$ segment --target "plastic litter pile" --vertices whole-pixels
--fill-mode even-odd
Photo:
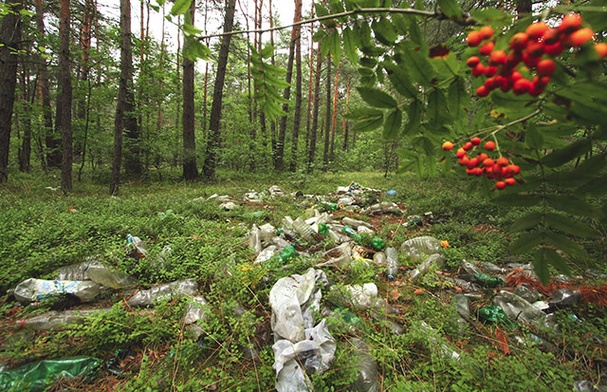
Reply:
[[[338,315],[355,327],[356,316],[351,312],[362,310],[387,323],[395,334],[401,334],[404,327],[385,316],[395,311],[373,281],[357,285],[329,284],[326,269],[344,269],[354,262],[372,264],[384,271],[388,285],[403,280],[419,282],[429,275],[451,284],[456,289],[452,301],[463,323],[479,320],[513,330],[520,323],[537,329],[546,328],[558,330],[552,312],[558,308],[573,306],[583,298],[582,293],[565,285],[547,293],[528,283],[538,281],[530,265],[510,265],[502,267],[489,263],[475,263],[462,260],[458,274],[442,274],[441,270],[445,263],[444,248],[449,245],[431,236],[413,237],[400,244],[386,245],[389,239],[381,238],[371,221],[379,216],[388,215],[397,217],[406,230],[433,223],[436,219],[431,212],[406,216],[406,209],[388,199],[396,195],[396,191],[383,192],[353,183],[325,196],[286,193],[275,185],[264,192],[249,191],[239,199],[217,195],[194,201],[216,203],[221,210],[234,210],[245,204],[262,206],[264,201],[277,198],[291,198],[305,210],[305,214],[295,218],[285,216],[278,228],[268,223],[250,226],[246,240],[255,255],[254,264],[273,262],[286,264],[299,257],[314,259],[314,267],[304,272],[279,279],[272,287],[269,297],[276,383],[277,391],[308,391],[313,389],[310,379],[311,374],[321,374],[331,367],[337,345],[326,322],[327,315]],[[187,298],[189,305],[182,319],[192,337],[199,338],[203,333],[197,322],[205,317],[207,303],[194,278],[158,285],[146,290],[137,290],[137,279],[93,259],[59,269],[55,280],[28,279],[16,286],[12,294],[19,303],[26,305],[54,296],[75,297],[79,302],[90,303],[112,291],[127,292],[125,302],[130,307],[153,307],[159,300]],[[99,368],[99,360],[92,358],[55,360],[51,365],[40,362],[16,369],[0,371],[0,390],[18,386],[25,382],[44,386],[48,380],[61,375],[70,377],[89,375]],[[53,311],[17,322],[16,328],[36,331],[66,328],[106,309]],[[347,340],[358,356],[358,376],[348,391],[378,391],[380,387],[377,364],[369,353],[369,343],[358,335]],[[423,322],[412,326],[428,337],[428,342],[447,359],[456,361],[461,357],[457,349],[440,341],[438,330]],[[136,261],[147,256],[145,244],[140,238],[130,235],[126,239],[126,253]],[[522,345],[540,341],[540,336],[517,336],[517,341]],[[587,381],[581,380],[572,387],[579,391],[590,391]],[[416,267],[406,270],[399,263],[405,259]],[[488,305],[487,289],[495,290]],[[324,242],[336,245],[328,250],[323,247]]]

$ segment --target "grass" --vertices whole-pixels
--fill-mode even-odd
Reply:
[[[66,196],[46,187],[56,187],[58,179],[48,176],[30,177],[18,174],[0,188],[0,284],[1,335],[0,362],[14,367],[37,359],[89,355],[101,358],[106,364],[95,380],[58,380],[52,389],[137,391],[160,390],[182,391],[221,390],[263,391],[275,389],[268,292],[279,278],[306,271],[318,258],[297,257],[285,265],[271,261],[260,266],[251,264],[256,255],[248,248],[247,233],[252,224],[272,223],[277,228],[286,214],[294,218],[306,214],[312,203],[290,198],[243,204],[233,211],[225,211],[206,199],[217,192],[237,199],[250,190],[263,191],[276,184],[288,193],[325,195],[354,181],[370,188],[398,191],[392,199],[406,209],[405,217],[382,216],[372,219],[379,237],[396,247],[409,238],[428,234],[449,242],[443,276],[457,275],[461,259],[498,263],[531,261],[527,254],[511,256],[508,247],[512,240],[506,229],[523,212],[494,205],[486,196],[468,190],[467,183],[455,177],[422,180],[409,175],[385,177],[375,173],[336,173],[307,177],[299,175],[267,176],[224,172],[216,185],[173,181],[123,184],[119,197],[108,197],[106,184],[76,183],[74,192]],[[459,289],[436,274],[416,283],[406,278],[406,270],[415,266],[403,258],[400,277],[390,282],[376,265],[357,262],[343,269],[325,268],[332,285],[376,283],[390,310],[382,313],[340,307],[327,318],[338,347],[329,371],[311,378],[317,391],[347,391],[356,383],[358,367],[369,363],[354,343],[361,338],[372,358],[379,364],[377,382],[384,391],[472,390],[517,391],[571,390],[574,381],[587,380],[598,385],[605,364],[606,309],[588,302],[555,311],[562,332],[532,330],[519,324],[515,330],[460,318],[450,300]],[[129,291],[107,292],[95,306],[109,309],[88,318],[83,324],[59,331],[31,333],[15,329],[15,321],[62,305],[49,302],[23,308],[10,300],[8,292],[27,277],[52,278],[57,268],[82,261],[91,255],[137,277],[140,287],[194,277],[212,310],[200,325],[204,333],[200,339],[192,338],[180,319],[188,305],[187,299],[167,300],[150,309],[132,309],[123,302]],[[126,236],[130,233],[143,239],[149,255],[135,263],[125,255]],[[406,228],[407,215],[421,215],[432,211],[433,224]],[[471,306],[474,311],[489,302],[496,291],[487,288]],[[334,244],[329,241],[319,244],[321,250],[330,249]],[[457,361],[445,353],[455,351],[461,355]],[[604,259],[594,266],[605,270]],[[545,341],[533,342],[533,336],[541,336]]]

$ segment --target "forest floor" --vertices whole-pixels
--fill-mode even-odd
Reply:
[[[574,273],[569,277],[557,275],[545,285],[536,280],[529,254],[513,254],[508,246],[517,238],[508,228],[525,211],[492,203],[493,192],[484,192],[455,176],[422,180],[411,175],[387,176],[375,173],[333,173],[309,177],[301,175],[268,176],[222,173],[222,180],[214,185],[173,181],[124,184],[118,197],[108,197],[106,184],[75,183],[74,192],[64,196],[50,177],[15,176],[0,189],[0,390],[101,391],[265,391],[277,388],[276,355],[281,353],[275,340],[288,341],[298,355],[283,354],[284,366],[277,383],[308,384],[316,391],[462,391],[481,390],[502,391],[607,390],[607,244],[604,237],[583,242],[592,259],[570,263]],[[85,272],[84,288],[73,296],[65,283],[51,295],[39,295],[43,290],[28,278],[56,281],[63,266],[64,280]],[[384,256],[389,248],[397,250],[399,267],[389,275]],[[47,364],[50,374],[37,367],[25,375],[25,366],[62,358]],[[304,227],[293,226],[289,218],[306,220]],[[370,227],[348,233],[344,225]],[[62,369],[80,377],[58,376]],[[94,268],[106,278],[95,278]],[[294,255],[283,250],[293,246]]]

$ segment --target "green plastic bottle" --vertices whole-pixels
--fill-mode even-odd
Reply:
[[[355,240],[355,241],[360,242],[361,240],[361,235],[355,230],[352,227],[348,226],[344,226],[342,230],[342,233],[346,234]]]
[[[383,249],[385,245],[385,242],[380,238],[376,236],[371,239],[371,242],[372,246],[375,250],[379,251]]]
[[[318,233],[322,235],[324,235],[328,234],[329,230],[328,226],[327,225],[323,223],[319,223],[318,226]]]
[[[474,275],[474,276],[477,281],[483,285],[489,287],[496,287],[504,283],[504,280],[498,277],[495,277],[485,273],[478,273]]]
[[[296,252],[295,247],[295,245],[290,245],[283,249],[279,256],[279,259],[284,262],[295,256]]]

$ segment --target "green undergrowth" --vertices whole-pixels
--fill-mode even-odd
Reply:
[[[49,188],[58,185],[53,177],[30,178],[18,175],[0,189],[0,284],[2,323],[0,362],[14,366],[39,359],[87,355],[101,358],[106,364],[92,383],[61,381],[65,390],[169,391],[274,390],[274,378],[269,291],[279,278],[306,271],[321,259],[319,255],[335,246],[329,239],[318,244],[310,258],[297,256],[286,264],[275,260],[253,266],[254,255],[245,238],[252,224],[270,223],[279,228],[284,216],[302,216],[311,204],[289,198],[244,204],[232,211],[221,210],[217,201],[206,201],[212,194],[229,195],[238,200],[249,189],[261,192],[276,184],[288,193],[325,195],[354,181],[366,187],[397,191],[397,195],[382,200],[398,202],[407,212],[401,217],[382,216],[374,220],[379,238],[396,247],[409,238],[428,234],[449,242],[443,274],[457,274],[461,259],[502,263],[509,261],[530,262],[530,255],[512,256],[508,247],[512,239],[506,230],[523,212],[495,205],[483,195],[469,192],[463,182],[453,176],[425,181],[409,175],[387,177],[373,173],[336,173],[307,177],[299,175],[255,176],[225,172],[217,184],[172,181],[124,184],[118,197],[108,197],[106,186],[75,182],[75,191],[67,196]],[[469,391],[473,390],[524,391],[571,390],[575,381],[584,380],[597,384],[601,381],[597,368],[605,365],[606,309],[583,303],[573,310],[566,308],[555,313],[561,331],[533,331],[519,325],[514,330],[460,318],[450,300],[458,288],[434,274],[416,283],[405,278],[405,272],[415,264],[403,258],[399,278],[388,282],[384,271],[371,264],[356,261],[346,268],[324,268],[332,286],[375,282],[389,306],[381,311],[366,311],[333,305],[323,292],[323,302],[332,312],[325,316],[338,345],[330,370],[311,377],[316,391],[350,391],[358,376],[357,368],[364,359],[353,342],[361,338],[378,366],[380,389],[387,391]],[[194,277],[211,310],[199,325],[205,333],[196,341],[181,320],[188,305],[187,299],[160,302],[152,309],[134,309],[121,300],[130,296],[128,291],[111,292],[93,307],[108,308],[78,325],[62,331],[30,333],[15,329],[14,321],[58,307],[51,301],[23,308],[10,301],[7,292],[27,278],[53,278],[55,269],[94,257],[138,278],[140,288]],[[126,234],[138,235],[146,245],[148,256],[135,262],[125,255]],[[420,226],[404,227],[408,216],[430,213],[433,219]],[[494,290],[488,289],[471,306],[473,313],[490,301]],[[595,267],[604,265],[604,260],[596,259]]]

